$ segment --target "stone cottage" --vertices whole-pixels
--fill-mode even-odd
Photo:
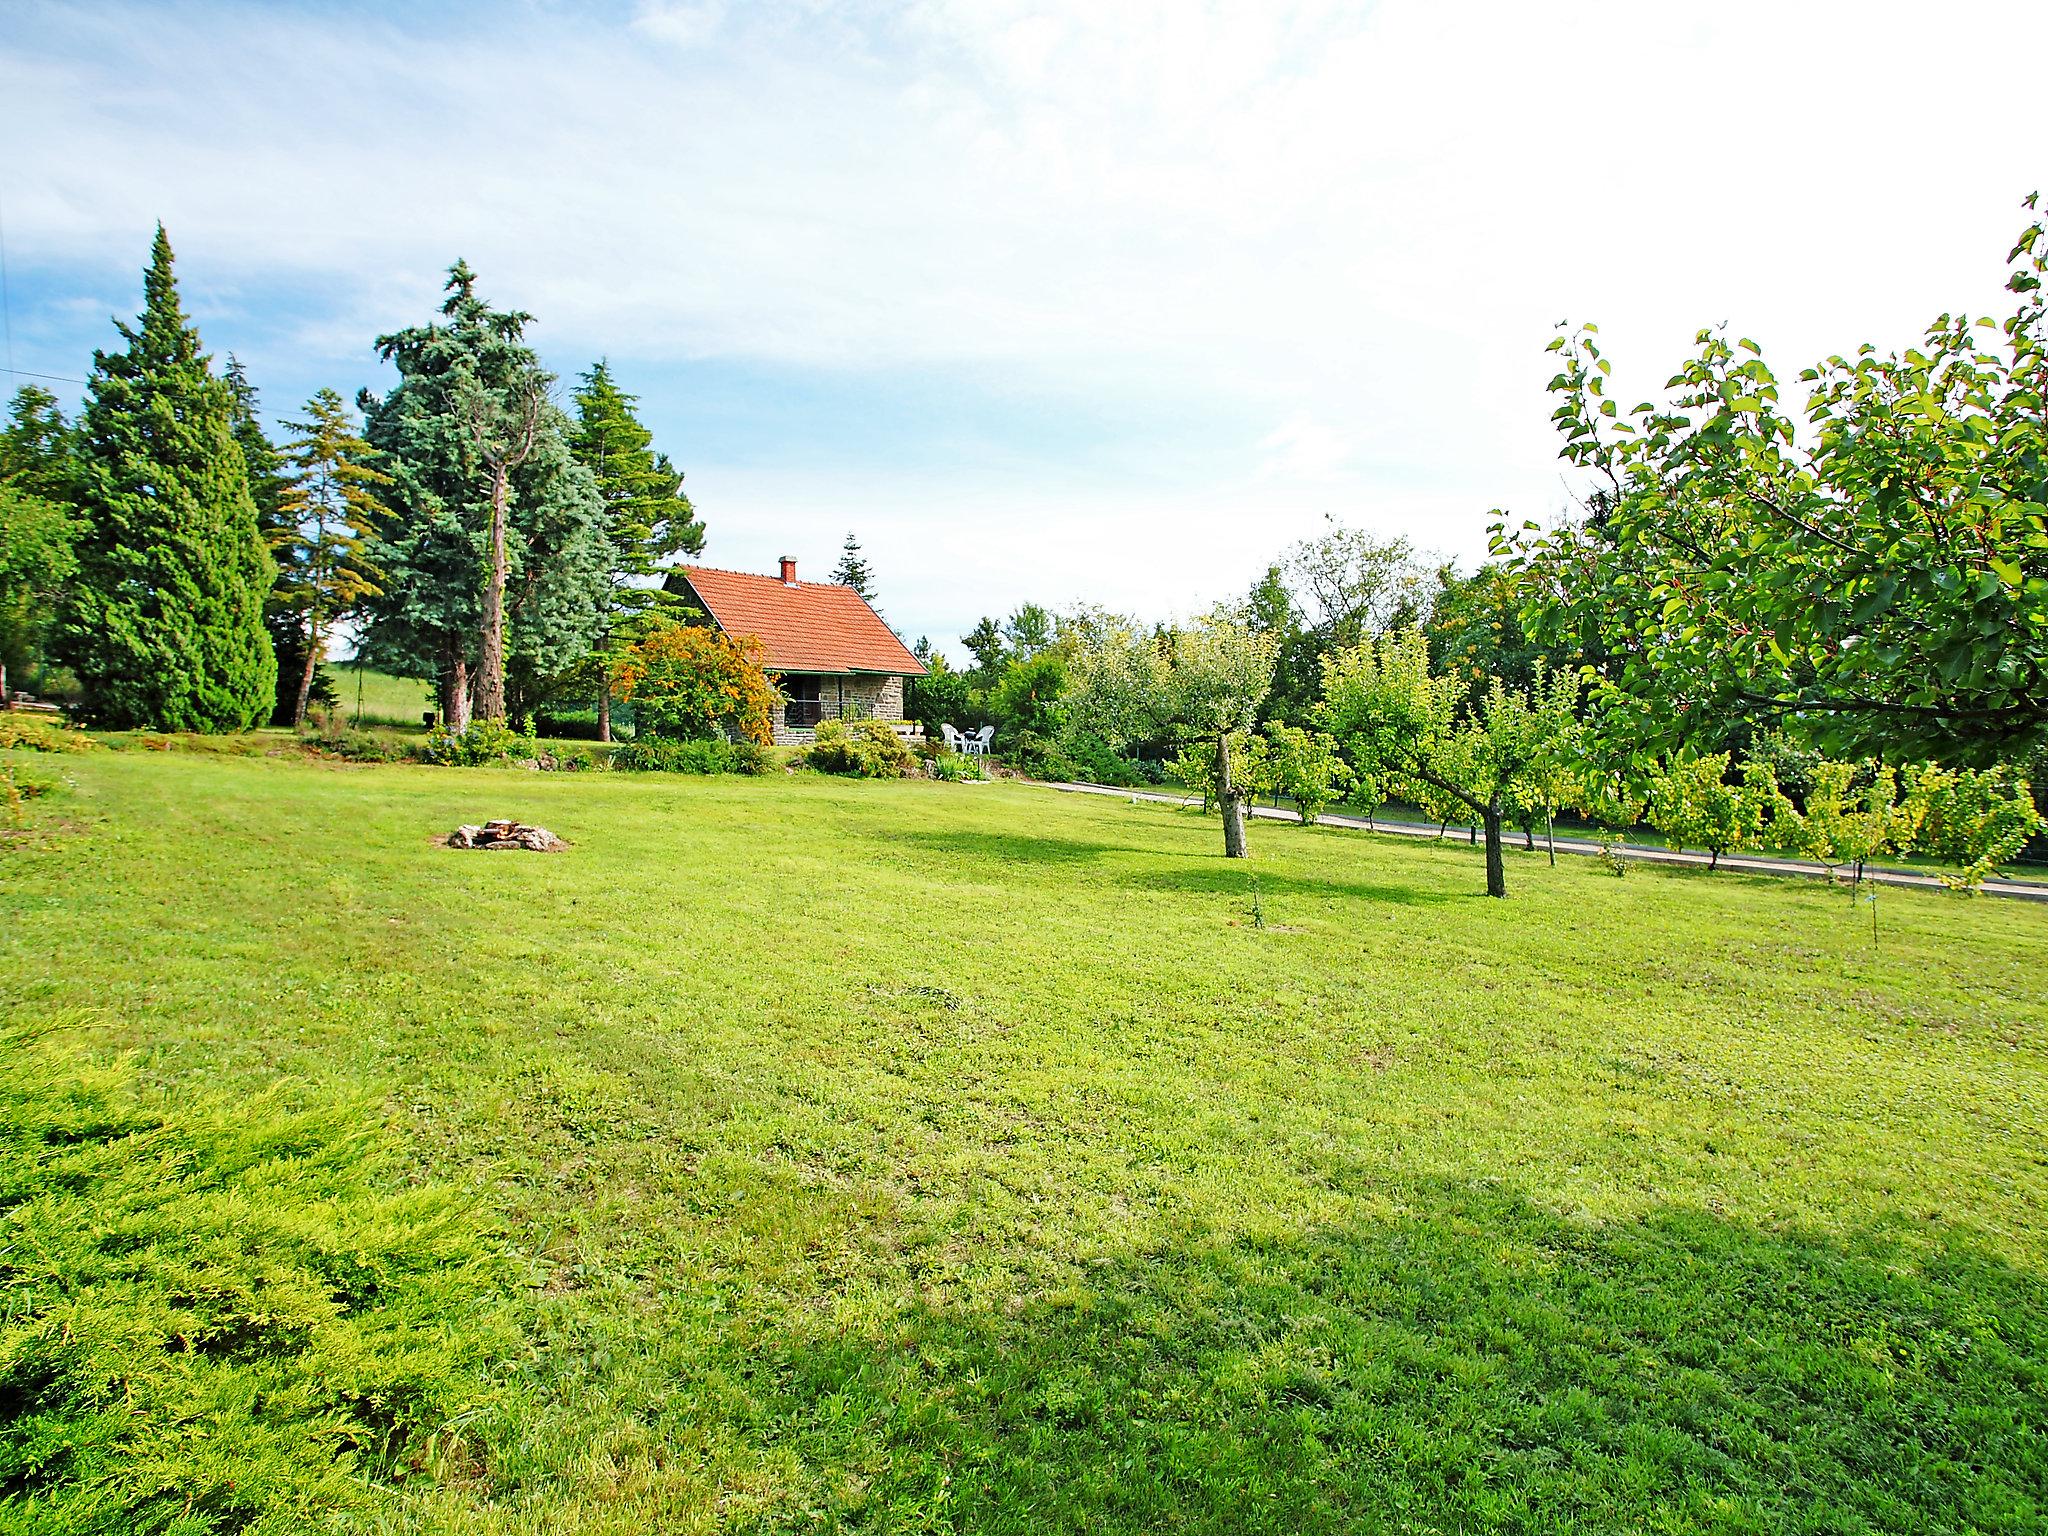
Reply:
[[[808,743],[820,720],[872,718],[898,722],[904,718],[906,678],[924,676],[927,671],[862,596],[849,586],[797,580],[795,559],[783,557],[779,577],[692,566],[679,567],[674,574],[719,629],[730,636],[753,635],[765,649],[764,666],[778,684],[781,696],[773,721],[776,744]]]

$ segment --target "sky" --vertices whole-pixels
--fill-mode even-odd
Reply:
[[[951,652],[979,614],[1087,601],[1158,619],[1240,595],[1286,547],[1336,519],[1475,565],[1496,512],[1547,521],[1572,503],[1545,395],[1557,325],[1597,320],[1621,396],[1654,394],[1704,325],[1755,338],[1781,374],[1866,341],[1903,347],[1943,310],[2000,311],[2005,255],[2048,164],[2035,91],[2006,61],[2040,54],[2039,3],[1339,3],[1335,0],[972,0],[405,4],[0,4],[0,233],[7,261],[6,368],[77,380],[135,310],[154,222],[170,231],[186,302],[212,352],[240,356],[277,419],[322,386],[388,388],[373,337],[430,316],[449,263],[467,258],[489,300],[536,316],[530,336],[564,384],[602,355],[679,467],[709,532],[708,564],[825,576],[850,530],[865,548],[890,622]]]

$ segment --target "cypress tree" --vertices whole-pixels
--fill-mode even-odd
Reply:
[[[680,615],[689,606],[681,594],[650,583],[677,554],[698,555],[705,545],[705,530],[682,486],[683,477],[667,456],[652,449],[652,435],[633,411],[637,398],[619,389],[605,361],[600,360],[578,381],[576,430],[570,444],[577,458],[592,472],[605,507],[606,529],[612,548],[611,592],[599,617],[600,631],[594,647],[598,673],[600,738],[609,741],[612,671],[625,648],[644,636],[655,619]]]
[[[79,498],[83,517],[77,572],[58,638],[60,653],[80,677],[88,716],[107,726],[208,731],[244,731],[272,712],[277,667],[262,613],[275,568],[261,538],[245,457],[234,435],[234,394],[214,375],[178,299],[170,243],[159,224],[145,281],[145,305],[137,327],[115,322],[127,346],[117,353],[96,352],[79,433]]]

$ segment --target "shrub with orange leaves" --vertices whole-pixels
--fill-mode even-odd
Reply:
[[[764,653],[760,640],[750,636],[732,638],[711,627],[668,624],[626,649],[616,675],[621,692],[633,701],[637,729],[644,734],[673,739],[725,738],[770,744],[776,693],[761,663]]]

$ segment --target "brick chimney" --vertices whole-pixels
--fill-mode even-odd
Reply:
[[[780,560],[780,579],[787,586],[793,587],[798,585],[796,574],[796,561],[793,557],[783,556]]]

